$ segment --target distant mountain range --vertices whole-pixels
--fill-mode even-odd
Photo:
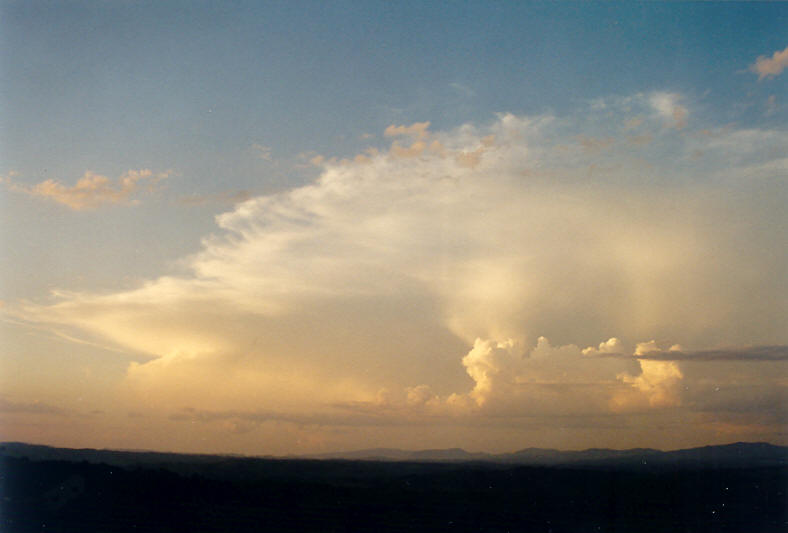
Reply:
[[[0,444],[0,456],[26,458],[34,461],[53,460],[101,463],[116,466],[149,466],[167,464],[211,465],[236,460],[327,460],[432,463],[475,463],[538,466],[631,467],[641,465],[661,466],[744,467],[788,465],[788,447],[762,443],[737,443],[668,451],[644,448],[624,450],[600,449],[590,449],[579,451],[563,451],[554,449],[528,448],[511,453],[493,454],[466,451],[460,448],[419,450],[415,451],[387,448],[379,448],[345,452],[285,457],[247,457],[235,455],[218,455],[60,448],[22,443],[9,442]]]
[[[554,449],[528,448],[510,453],[494,454],[468,452],[460,448],[409,451],[397,449],[379,448],[355,451],[314,455],[309,457],[320,459],[427,462],[485,462],[509,464],[551,466],[568,465],[620,465],[650,464],[661,465],[748,466],[783,465],[788,463],[788,447],[762,443],[740,443],[667,451],[645,448],[623,450],[603,449],[590,449],[579,451],[563,451]]]

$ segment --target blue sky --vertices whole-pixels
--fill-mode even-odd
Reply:
[[[165,433],[172,410],[203,407],[188,387],[176,398],[162,392],[176,375],[192,376],[196,388],[218,357],[231,375],[256,375],[267,361],[282,385],[295,367],[310,379],[293,388],[290,417],[355,405],[402,425],[402,406],[502,417],[541,400],[535,393],[506,387],[540,368],[500,362],[519,355],[554,353],[558,365],[584,367],[571,357],[604,341],[629,354],[679,346],[687,353],[742,346],[784,345],[785,254],[779,247],[785,216],[786,83],[788,7],[782,3],[487,2],[0,2],[0,236],[8,261],[0,269],[0,298],[5,306],[3,362],[18,378],[6,378],[6,405],[62,404],[77,413],[77,396],[112,405],[115,413],[150,410],[150,436]],[[673,388],[693,375],[687,363],[661,362],[610,370],[600,385],[610,409],[655,409],[682,408],[680,417],[713,416],[704,442],[726,439],[726,431],[774,440],[785,438],[776,419],[735,421],[700,410],[698,398],[678,398]],[[235,432],[252,440],[267,400],[254,405],[240,378],[225,378],[224,414],[201,417],[252,430]],[[303,439],[304,450],[379,443],[367,435],[338,436],[300,426],[288,438]],[[484,448],[486,440],[455,427],[427,442],[388,429],[402,445],[461,445],[464,438]],[[74,444],[75,435],[35,421],[13,427],[16,437]],[[293,369],[283,363],[259,345],[280,334],[293,342]],[[334,391],[310,404],[299,387],[333,377],[350,395]],[[648,444],[623,431],[587,437],[589,445]],[[314,326],[316,308],[332,316],[311,345],[289,337]],[[534,436],[527,427],[519,433],[497,429],[500,449]],[[402,331],[412,338],[383,347],[372,340],[381,331]],[[170,314],[198,296],[211,303],[202,314]],[[129,302],[174,327],[169,334],[124,306]],[[210,426],[203,451],[221,448],[221,428]],[[234,291],[264,303],[225,309]],[[342,377],[314,361],[321,344]],[[151,437],[139,446],[188,448],[193,439],[162,444]],[[419,181],[425,175],[459,183],[457,190]],[[644,395],[640,399],[609,389],[611,381]],[[60,374],[84,385],[77,389],[56,387]],[[232,450],[255,451],[252,441],[237,441]],[[549,434],[544,444],[562,446],[558,433]],[[286,449],[294,443],[283,438],[268,451]],[[136,393],[157,400],[143,408]],[[489,375],[506,367],[510,380]],[[567,400],[568,416],[580,405]]]
[[[434,128],[452,128],[466,122],[488,122],[496,112],[524,113],[569,112],[596,98],[660,89],[679,92],[699,102],[695,113],[705,114],[710,124],[778,124],[785,121],[785,108],[765,118],[763,102],[772,94],[785,94],[785,77],[757,84],[747,69],[755,57],[781,48],[788,15],[780,4],[537,3],[505,4],[476,3],[296,2],[267,3],[143,2],[9,2],[3,6],[2,172],[18,171],[20,182],[35,183],[51,178],[73,182],[87,170],[115,177],[129,168],[173,169],[179,174],[168,185],[170,194],[204,194],[227,190],[276,191],[312,178],[314,173],[292,168],[298,153],[307,152],[344,156],[377,142],[385,126],[429,120]],[[156,252],[155,238],[130,220],[111,229],[139,242],[159,265],[193,248],[212,222],[203,210],[157,210],[144,214],[164,233],[167,249]],[[31,210],[14,208],[18,200],[6,205],[6,238],[14,249],[42,248]],[[273,165],[256,157],[254,145],[268,146],[278,163]],[[48,213],[59,227],[82,222],[61,220],[58,212]],[[23,281],[12,275],[9,289],[15,294]],[[70,265],[69,251],[63,249],[55,260]],[[28,262],[42,259],[31,250]],[[50,241],[70,241],[53,234]]]
[[[436,128],[450,128],[467,121],[487,121],[493,112],[531,113],[565,108],[596,97],[650,90],[655,86],[699,97],[706,92],[716,108],[730,107],[747,99],[786,88],[782,80],[758,86],[746,72],[754,57],[782,48],[787,15],[781,4],[525,3],[517,5],[478,3],[204,3],[68,2],[57,4],[21,1],[4,7],[4,160],[9,167],[37,174],[58,171],[74,175],[99,164],[107,172],[141,164],[158,168],[228,156],[256,142],[271,146],[277,154],[292,156],[304,150],[339,153],[357,148],[359,134],[381,132],[389,123],[408,123],[429,119]],[[719,121],[752,121],[747,115],[731,113]],[[217,171],[193,163],[189,170]],[[200,183],[216,179],[202,174]]]

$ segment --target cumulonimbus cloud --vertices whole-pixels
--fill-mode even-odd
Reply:
[[[687,104],[673,93],[656,93],[567,116],[498,116],[485,126],[468,124],[449,131],[430,131],[428,122],[386,129],[394,144],[347,159],[314,159],[322,172],[315,182],[281,193],[251,198],[216,218],[219,228],[186,263],[188,273],[154,279],[135,289],[111,293],[65,293],[48,304],[21,302],[9,310],[18,318],[72,328],[75,334],[97,337],[149,359],[130,366],[125,385],[145,400],[230,412],[248,412],[274,404],[283,413],[303,412],[318,406],[361,406],[393,413],[408,411],[450,417],[459,413],[558,416],[682,408],[692,403],[680,391],[693,376],[684,363],[710,347],[758,343],[775,346],[785,344],[785,253],[780,228],[786,228],[785,190],[774,177],[783,171],[779,149],[788,138],[787,132],[713,128],[689,133]],[[667,355],[646,348],[677,344],[688,347]],[[634,127],[651,141],[635,144],[628,141]],[[734,138],[747,139],[731,151],[718,148]],[[669,339],[659,343],[633,344],[646,339]],[[684,132],[663,127],[666,119]]]

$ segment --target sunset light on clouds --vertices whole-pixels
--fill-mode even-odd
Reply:
[[[508,8],[471,3],[463,13],[417,4],[424,20],[398,4],[321,5],[321,16],[276,6],[196,4],[167,37],[148,27],[158,45],[179,40],[162,58],[145,42],[132,52],[112,43],[103,55],[91,50],[109,35],[79,35],[65,52],[47,40],[24,53],[34,67],[21,66],[19,34],[47,32],[34,6],[5,2],[3,107],[13,111],[2,132],[3,275],[2,438],[60,445],[265,454],[305,453],[384,446],[504,451],[527,447],[676,447],[753,440],[786,444],[788,178],[784,5],[675,4],[665,5],[529,4]],[[159,15],[174,18],[178,8],[87,3],[50,22],[60,33],[104,21],[122,36]],[[664,32],[676,38],[707,18],[740,21],[742,29],[695,34],[664,58],[652,46]],[[567,48],[593,31],[594,21],[609,29],[576,58]],[[464,31],[478,48],[460,61],[452,45]],[[41,88],[28,68],[65,87],[60,95]],[[304,34],[304,43],[293,43],[274,22]],[[140,77],[136,97],[122,88],[129,75]],[[590,65],[601,60],[625,62],[632,69]],[[741,40],[748,27],[761,37]],[[95,78],[81,81],[68,67]],[[433,36],[413,36],[434,25]],[[630,57],[616,56],[623,42]],[[203,71],[212,78],[194,86]],[[130,74],[115,70],[126,60]]]

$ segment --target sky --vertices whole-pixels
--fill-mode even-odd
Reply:
[[[0,247],[5,258],[0,269],[0,440],[77,447],[284,455],[384,447],[505,452],[533,446],[566,449],[650,447],[668,449],[743,441],[788,444],[788,245],[788,32],[788,3],[386,2],[2,2],[0,6]]]

